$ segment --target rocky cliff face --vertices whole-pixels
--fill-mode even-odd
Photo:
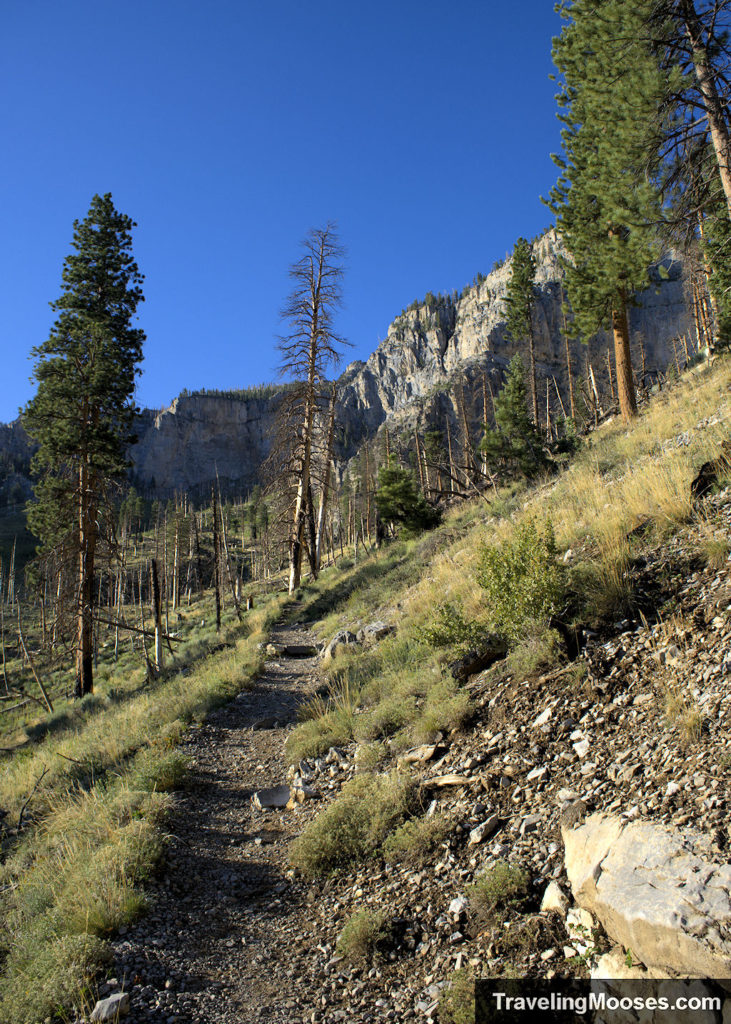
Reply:
[[[460,298],[438,297],[414,306],[395,318],[385,339],[365,362],[353,362],[340,377],[338,420],[341,428],[339,455],[343,460],[353,455],[361,441],[376,434],[385,423],[396,432],[418,426],[443,426],[445,418],[457,423],[453,382],[462,384],[467,417],[476,433],[483,418],[482,381],[484,373],[495,391],[499,389],[506,364],[521,346],[505,336],[504,302],[511,266],[507,263],[495,268],[482,282],[464,290]],[[277,392],[267,396],[242,394],[237,396],[199,393],[178,398],[162,412],[145,412],[138,442],[132,451],[135,482],[143,489],[165,497],[177,490],[202,491],[218,473],[223,484],[245,490],[253,484],[272,443],[272,428],[279,399]],[[563,328],[561,242],[552,229],[536,243],[537,289],[534,321],[540,401],[545,408],[547,383],[551,388],[552,415],[558,415],[554,377],[567,405],[567,375]],[[640,296],[630,315],[635,369],[663,370],[675,359],[673,340],[689,333],[690,324],[683,292],[682,267],[678,260],[666,259],[667,278],[656,275],[656,284]],[[588,358],[600,385],[608,391],[606,356],[607,335],[600,335],[587,346],[573,342],[571,354],[574,375],[585,376]],[[15,449],[23,438],[11,424],[9,445]]]
[[[506,337],[504,303],[511,271],[509,263],[504,263],[455,302],[449,300],[410,309],[392,321],[387,337],[365,363],[352,364],[342,377],[341,422],[354,431],[349,436],[356,442],[387,421],[396,429],[418,422],[437,425],[443,416],[457,419],[449,384],[461,380],[472,424],[481,420],[481,383],[483,370],[494,388],[499,388],[503,371],[514,354],[526,347]],[[655,273],[655,285],[640,296],[630,315],[634,365],[639,376],[643,364],[648,371],[666,369],[674,358],[673,340],[689,334],[690,324],[683,291],[682,264],[670,257],[664,261],[667,277]],[[551,229],[536,244],[537,270],[534,318],[539,396],[545,405],[546,386],[555,377],[567,405],[567,373],[563,326],[561,241]],[[586,345],[571,343],[571,360],[575,378],[585,376],[589,359],[599,384],[609,390],[606,350],[611,338],[602,333]],[[554,388],[551,395],[552,407],[557,401]],[[681,366],[685,352],[680,344]]]
[[[168,495],[177,490],[195,493],[210,483],[217,473],[224,488],[236,484],[246,488],[256,483],[257,473],[271,446],[271,430],[279,400],[277,395],[270,397],[241,397],[221,395],[193,394],[175,399],[169,407],[155,414],[145,413],[145,425],[133,450],[134,478],[144,490],[151,490],[161,495]]]

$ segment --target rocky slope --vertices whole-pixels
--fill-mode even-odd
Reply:
[[[125,990],[131,998],[129,1021],[178,1020],[191,1024],[265,1021],[308,1024],[449,1021],[439,1002],[460,968],[484,977],[517,977],[539,982],[568,977],[634,978],[671,976],[678,950],[702,977],[722,977],[731,959],[727,801],[731,754],[726,725],[731,705],[726,683],[731,659],[731,563],[700,563],[692,524],[667,544],[649,548],[637,570],[637,591],[659,608],[673,601],[673,618],[622,620],[589,637],[575,663],[535,677],[511,676],[500,665],[467,680],[475,711],[468,726],[399,758],[400,769],[417,780],[430,814],[444,815],[450,827],[441,844],[422,864],[375,859],[320,881],[310,883],[288,865],[288,843],[360,770],[355,742],[302,762],[285,776],[283,740],[292,725],[294,705],[320,682],[316,659],[275,657],[253,693],[246,693],[191,733],[184,747],[193,759],[192,777],[172,820],[168,866],[153,890],[153,913],[115,940],[114,975],[102,992]],[[525,895],[500,910],[499,924],[476,913],[470,886],[504,860],[521,867],[529,881]],[[363,909],[386,912],[389,935],[377,956],[345,957],[337,944],[347,920]],[[312,797],[287,808],[258,809],[251,799],[260,786],[297,785],[296,772]],[[731,490],[706,500],[702,514],[722,536],[731,529]],[[275,630],[275,640],[313,640],[302,625]]]
[[[374,435],[385,424],[395,432],[415,425],[443,428],[447,418],[454,427],[458,418],[451,384],[457,380],[462,384],[466,413],[476,437],[484,418],[482,381],[484,372],[495,390],[499,389],[504,368],[520,346],[506,337],[503,307],[510,270],[509,262],[498,266],[481,282],[465,289],[460,297],[430,297],[430,301],[414,305],[393,320],[385,339],[365,362],[350,363],[340,378],[338,418],[340,429],[339,454],[343,460],[353,455],[360,442]],[[132,452],[135,482],[143,491],[165,497],[177,490],[202,491],[217,473],[223,482],[244,491],[253,484],[271,445],[271,433],[279,398],[276,392],[267,396],[242,392],[228,395],[199,393],[181,396],[159,412],[145,411],[139,440]],[[635,372],[665,370],[675,359],[673,340],[689,334],[689,319],[684,296],[681,262],[670,257],[665,262],[667,276],[655,273],[656,285],[642,294],[630,314]],[[567,373],[563,329],[561,242],[552,229],[536,242],[537,263],[535,321],[540,403],[545,406],[547,382],[551,388],[552,416],[560,415],[552,379],[556,379],[567,406]],[[588,347],[574,342],[571,354],[574,375],[583,377],[590,359],[601,389],[608,393],[606,358],[607,336],[599,335]],[[0,450],[23,448],[23,437],[18,420],[0,436]],[[678,342],[677,350],[682,365],[685,360],[685,348]]]

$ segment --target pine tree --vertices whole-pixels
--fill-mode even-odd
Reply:
[[[480,448],[490,469],[511,476],[521,476],[531,479],[549,465],[538,430],[528,414],[525,368],[520,354],[516,354],[509,365],[506,383],[494,402],[495,427],[486,429]]]
[[[138,303],[143,300],[142,277],[131,253],[133,220],[114,209],[111,194],[94,196],[86,219],[74,222],[73,253],[66,258],[62,275],[62,295],[51,307],[58,315],[47,341],[34,349],[37,392],[24,411],[23,420],[27,432],[40,446],[34,458],[34,470],[41,475],[29,514],[30,526],[41,539],[44,550],[56,548],[72,552],[76,562],[76,695],[92,693],[92,640],[95,560],[100,537],[100,521],[110,483],[123,475],[128,466],[126,450],[134,438],[134,422],[138,411],[132,398],[142,356],[143,330],[132,326]]]
[[[708,286],[715,322],[716,342],[720,348],[727,348],[731,342],[731,222],[728,217],[726,203],[717,199],[709,208],[705,217],[701,216],[699,221],[702,226],[701,244],[708,271]]]
[[[398,465],[391,459],[379,468],[376,501],[378,512],[383,521],[403,525],[408,532],[417,532],[431,528],[439,522],[440,516],[438,509],[429,504],[419,489],[413,472]]]
[[[636,413],[636,398],[631,366],[628,309],[636,292],[649,285],[648,269],[657,257],[656,229],[662,218],[658,193],[653,180],[653,155],[659,152],[659,137],[666,108],[668,81],[648,43],[642,41],[651,0],[576,0],[558,5],[565,23],[561,36],[554,40],[553,60],[563,78],[559,101],[564,157],[553,157],[562,171],[549,203],[571,256],[565,277],[577,328],[586,340],[611,322],[614,337],[616,370],[621,412],[626,421]]]
[[[538,425],[538,411],[535,354],[535,343],[533,325],[533,313],[536,264],[531,245],[526,239],[521,237],[517,241],[514,248],[511,267],[511,275],[507,285],[506,308],[506,326],[511,337],[515,343],[527,341],[529,350],[529,378],[530,384],[532,417],[534,424]]]

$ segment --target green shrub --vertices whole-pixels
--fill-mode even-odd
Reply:
[[[139,788],[146,791],[164,792],[177,788],[187,773],[189,760],[183,753],[177,750],[162,751],[158,748],[152,748],[140,752],[135,759],[134,765],[130,779],[130,785],[134,788]]]
[[[370,772],[376,769],[381,762],[386,758],[388,752],[384,743],[377,741],[360,744],[356,750],[355,757],[356,768],[360,772]]]
[[[325,753],[333,746],[343,746],[353,739],[354,717],[352,710],[342,707],[327,712],[319,718],[313,718],[303,722],[294,729],[287,739],[285,749],[287,760],[294,764],[304,758],[317,757]]]
[[[537,635],[530,636],[512,650],[507,658],[507,667],[512,674],[518,676],[530,676],[555,666],[559,660],[562,648],[561,639],[555,631],[547,630]]]
[[[98,971],[112,959],[109,949],[100,939],[85,934],[54,936],[38,929],[23,933],[23,943],[15,945],[7,963],[0,1000],[0,1023],[5,1024],[37,1024],[66,1007],[80,1008],[89,1002],[87,991]]]
[[[580,562],[573,567],[571,573],[572,590],[579,595],[585,613],[591,619],[620,618],[632,613],[636,606],[635,589],[631,571],[631,559],[628,545],[624,543],[611,550],[603,550],[598,559],[592,562]]]
[[[483,873],[467,891],[471,909],[476,918],[484,922],[492,922],[496,910],[509,908],[520,904],[527,895],[529,879],[527,872],[504,861],[498,861],[494,866]]]
[[[341,794],[329,807],[310,823],[291,846],[291,862],[306,875],[312,877],[361,861],[374,854],[388,834],[414,809],[416,788],[413,782],[395,776],[364,776],[357,776],[343,787]]]
[[[564,599],[566,589],[564,568],[558,563],[555,538],[550,522],[546,526],[544,532],[540,533],[534,521],[529,519],[517,525],[511,538],[497,546],[485,546],[480,553],[477,581],[486,592],[489,616],[496,633],[514,645],[529,635],[544,628],[550,616],[559,610]]]
[[[449,831],[450,826],[448,820],[442,816],[436,816],[429,818],[414,818],[406,821],[395,829],[386,839],[383,846],[384,858],[388,861],[402,862],[415,866],[421,866],[426,863],[436,848],[443,842]]]
[[[448,987],[443,989],[440,996],[438,1010],[438,1017],[441,1024],[475,1024],[475,979],[471,968],[463,968],[455,972]]]
[[[465,619],[460,604],[448,603],[437,608],[435,620],[431,625],[422,627],[418,635],[424,642],[436,648],[455,647],[469,648],[478,646],[485,638],[485,629],[478,624]]]
[[[351,960],[370,960],[379,955],[381,947],[389,940],[391,932],[388,922],[388,915],[383,911],[364,909],[352,915],[346,924],[337,941],[337,952]]]
[[[468,718],[470,711],[470,699],[467,692],[459,689],[458,685],[453,679],[443,679],[434,684],[428,691],[426,701],[418,718],[414,721],[410,731],[414,741],[418,743],[433,741],[438,733],[448,733],[461,727]]]
[[[393,734],[414,718],[416,710],[415,699],[395,695],[384,699],[356,719],[355,730],[356,739],[368,740],[387,737]]]

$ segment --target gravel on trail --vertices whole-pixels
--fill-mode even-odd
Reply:
[[[308,915],[305,889],[288,876],[288,843],[301,829],[310,809],[260,811],[252,807],[251,798],[256,791],[285,781],[284,741],[296,718],[297,706],[320,686],[317,657],[273,657],[252,689],[242,691],[231,703],[211,714],[202,726],[190,730],[181,749],[191,758],[188,783],[177,793],[174,811],[167,823],[168,847],[162,872],[148,889],[152,912],[114,939],[115,975],[101,992],[123,987],[131,996],[130,1023],[144,1020],[238,1024],[262,1020],[276,1024],[312,1018],[303,1008],[304,996],[296,967],[299,950],[292,937],[305,929]],[[278,647],[314,644],[313,636],[304,629],[278,623],[271,638]]]

